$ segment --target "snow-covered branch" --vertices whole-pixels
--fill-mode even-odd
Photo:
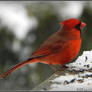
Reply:
[[[78,57],[78,59],[74,62],[66,65],[69,67],[65,69],[60,71],[60,70],[56,72],[48,79],[32,90],[38,90],[43,91],[41,90],[45,91],[43,90],[52,91],[91,91],[92,89],[92,51],[84,51],[82,55]]]

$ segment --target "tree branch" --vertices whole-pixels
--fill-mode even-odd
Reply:
[[[79,56],[77,60],[75,62],[68,64],[67,63],[68,68],[62,68],[62,69],[55,72],[50,78],[46,80],[35,88],[33,90],[48,91],[57,91],[55,90],[60,91],[88,91],[92,90],[92,51],[85,51],[82,56]]]

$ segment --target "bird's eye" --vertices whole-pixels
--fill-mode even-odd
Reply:
[[[81,27],[81,22],[75,26],[75,28],[81,31],[80,25]]]

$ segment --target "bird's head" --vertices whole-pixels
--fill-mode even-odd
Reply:
[[[83,22],[78,20],[79,19],[72,18],[67,20],[66,20],[62,22],[59,23],[63,26],[64,29],[70,29],[74,28],[80,31],[87,25]]]

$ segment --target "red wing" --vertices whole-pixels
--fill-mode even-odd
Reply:
[[[61,51],[61,50],[67,42],[66,41],[65,39],[60,36],[56,33],[57,34],[52,35],[49,39],[44,42],[37,51],[32,54],[37,56],[38,55],[49,55],[49,54]]]

